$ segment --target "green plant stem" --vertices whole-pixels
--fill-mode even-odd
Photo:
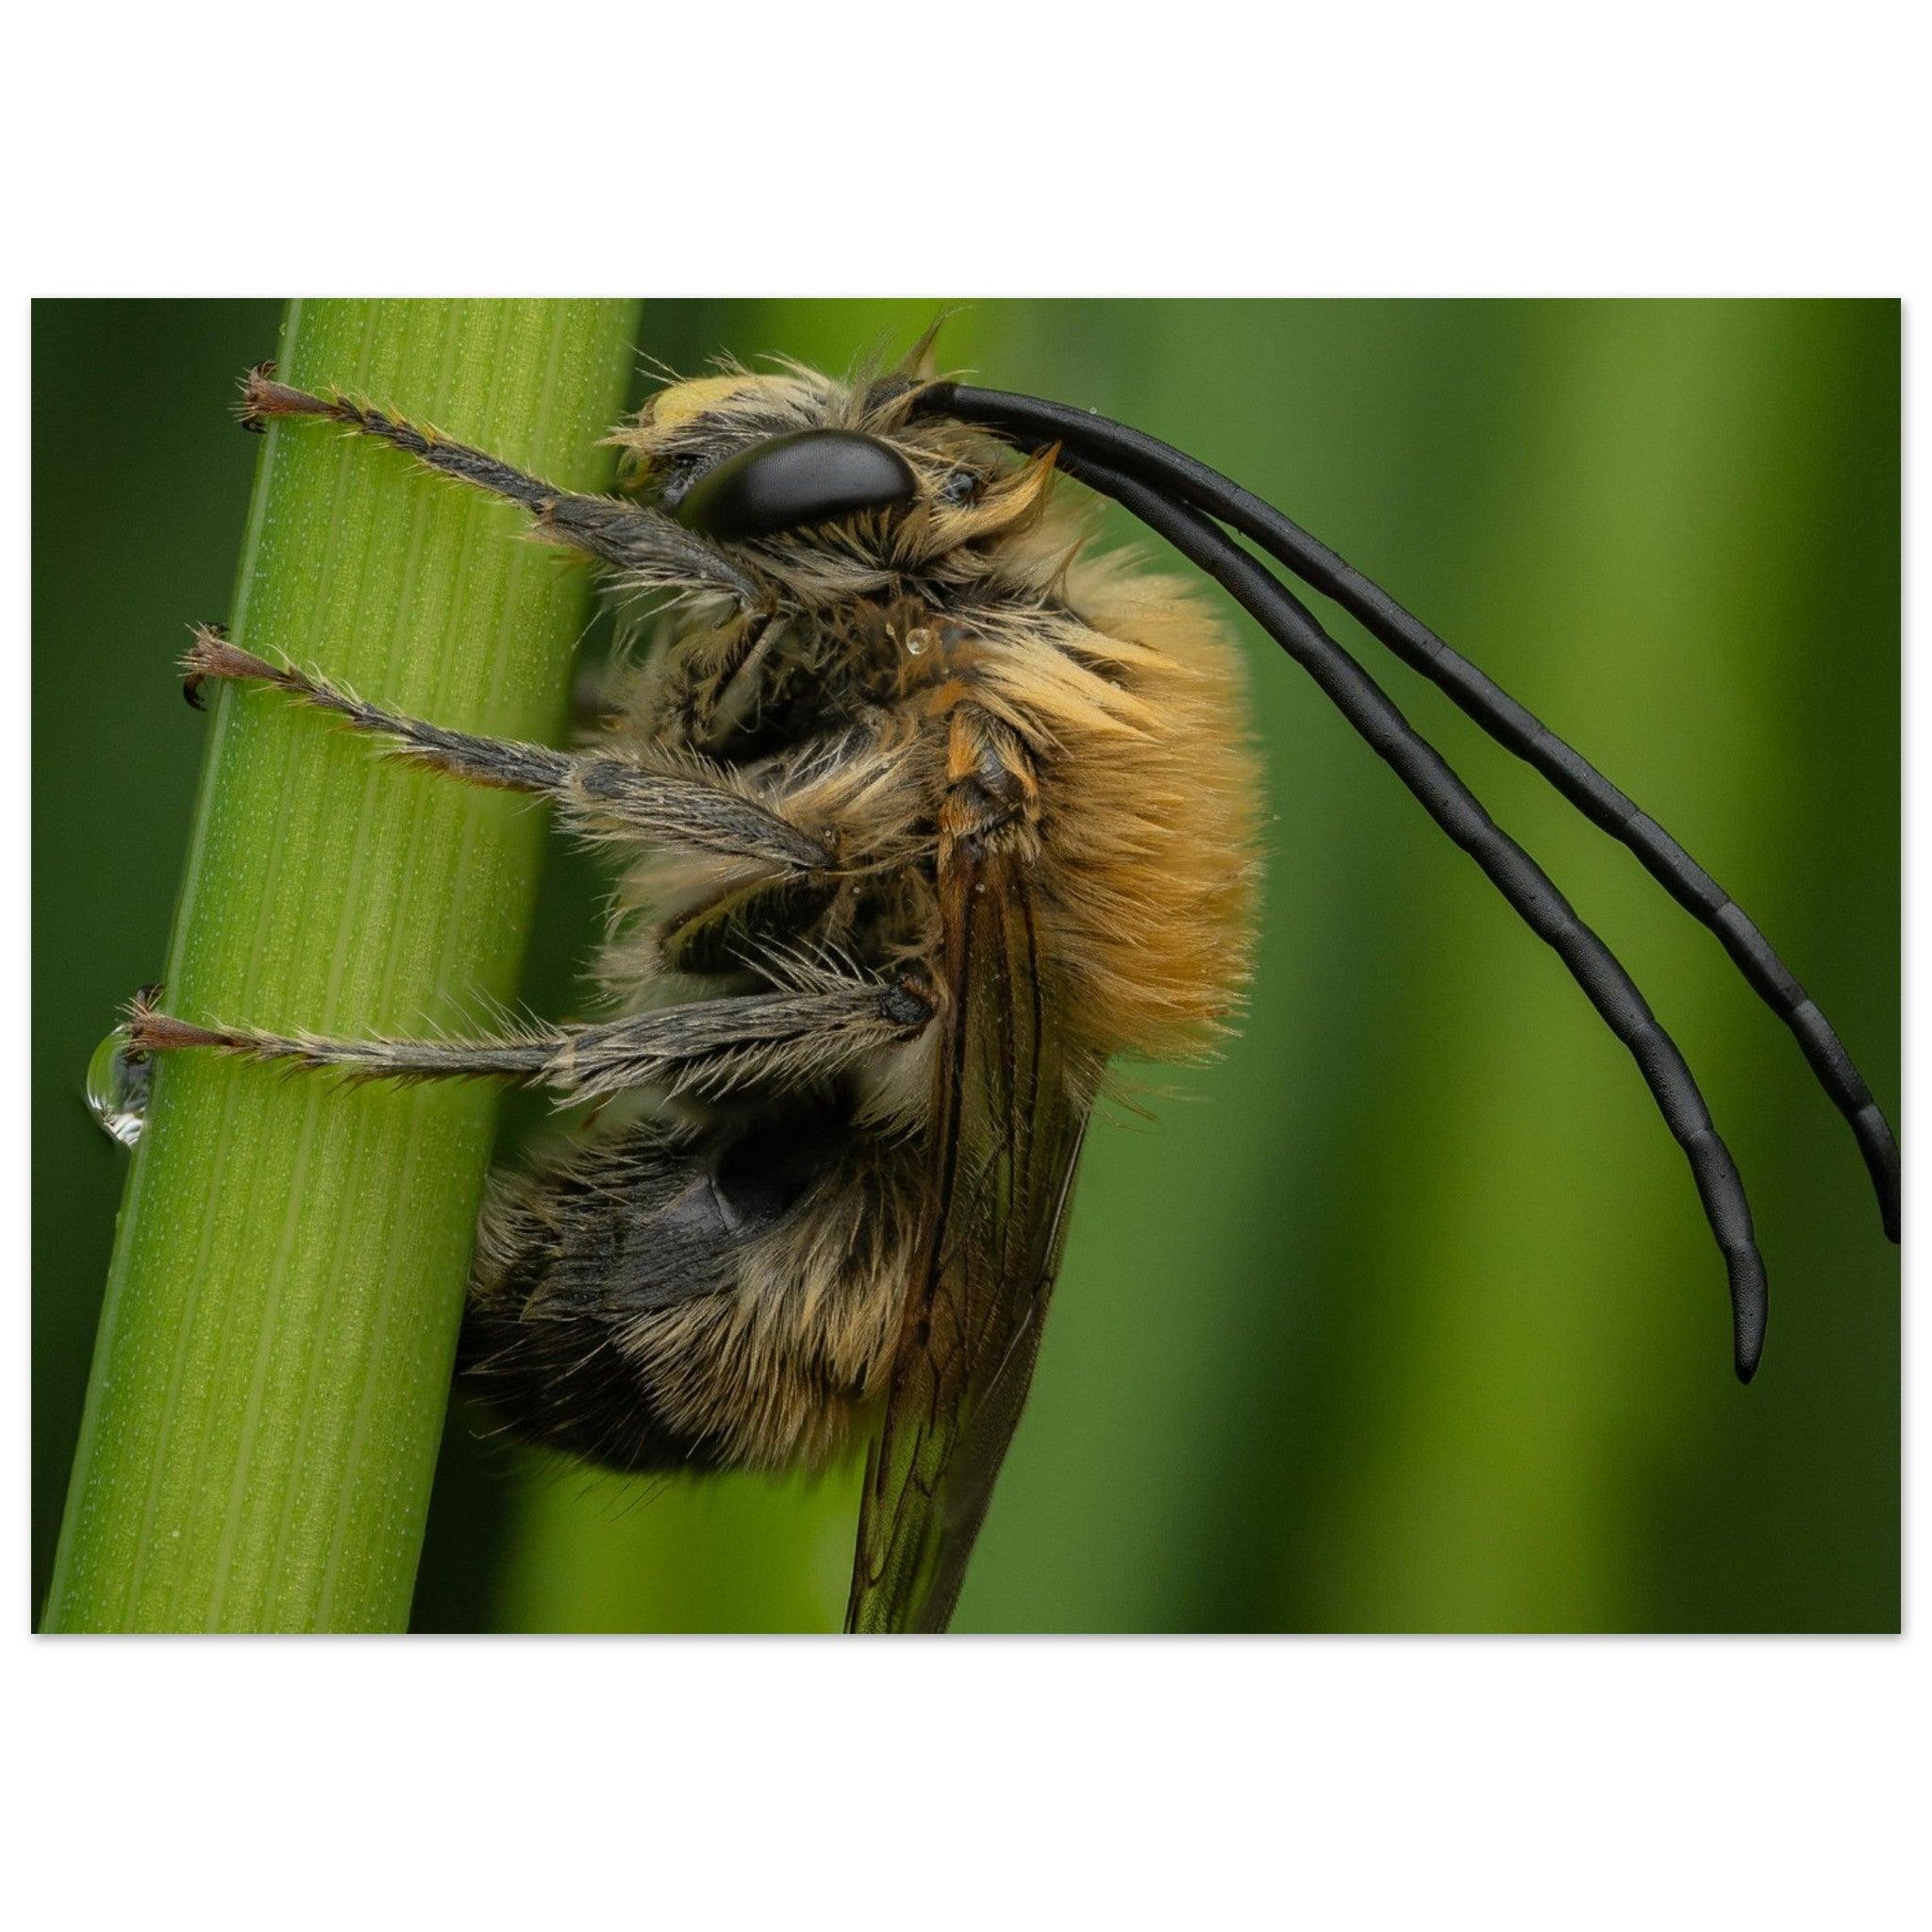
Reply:
[[[408,1611],[497,1096],[480,1085],[361,1090],[193,1054],[163,1062],[127,1184],[45,1624],[53,1630],[397,1630]],[[166,974],[169,1011],[348,1035],[472,1027],[515,990],[540,862],[542,817],[523,801],[410,770],[274,692],[227,688],[220,692]],[[517,537],[520,514],[425,474],[375,441],[286,422],[270,430],[252,505],[232,626],[239,642],[322,668],[364,694],[456,727],[555,741],[590,584],[581,566]],[[621,410],[636,316],[627,303],[317,302],[291,307],[278,356],[285,380],[363,394],[574,488],[598,488],[608,473],[595,439]]]

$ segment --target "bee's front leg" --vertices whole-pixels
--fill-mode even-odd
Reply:
[[[758,585],[741,566],[656,508],[559,489],[490,454],[342,395],[319,396],[274,380],[274,363],[262,363],[243,376],[241,419],[244,427],[260,432],[276,419],[319,419],[386,441],[442,475],[517,504],[531,514],[537,535],[583,552],[621,570],[638,587],[721,592],[747,607],[762,600]]]

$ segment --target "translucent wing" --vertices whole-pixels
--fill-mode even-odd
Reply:
[[[1089,1083],[1068,1065],[1036,946],[1037,924],[1025,870],[1004,856],[974,862],[954,854],[940,873],[950,998],[936,1091],[932,1203],[896,1356],[881,1432],[869,1456],[846,1627],[866,1632],[942,1630],[950,1620],[966,1565],[1030,1384],[1089,1107]]]

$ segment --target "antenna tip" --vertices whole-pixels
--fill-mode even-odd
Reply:
[[[1762,1259],[1754,1247],[1730,1256],[1734,1336],[1734,1362],[1739,1381],[1746,1386],[1752,1381],[1760,1363],[1768,1323],[1768,1282]]]
[[[1901,1157],[1896,1138],[1881,1109],[1870,1098],[1853,1118],[1853,1124],[1878,1200],[1884,1232],[1892,1244],[1900,1243]]]

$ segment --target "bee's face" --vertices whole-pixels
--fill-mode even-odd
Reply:
[[[777,437],[833,425],[839,397],[829,385],[799,377],[739,372],[675,382],[648,400],[635,420],[611,439],[623,450],[625,485],[675,512],[697,479],[724,462],[744,456]]]
[[[848,388],[804,373],[772,375],[735,373],[679,382],[659,392],[615,440],[626,452],[626,483],[697,535],[724,543],[755,542],[846,525],[861,516],[924,511],[928,519],[968,509],[983,496],[994,466],[977,438],[961,436],[956,427],[911,420],[907,405],[913,385],[903,377]]]

